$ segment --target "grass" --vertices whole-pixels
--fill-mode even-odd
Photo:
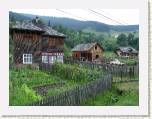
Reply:
[[[139,75],[131,76],[133,77],[125,76],[121,76],[123,77],[117,76],[116,77],[113,73],[113,81],[115,82],[119,81],[117,82],[126,81],[132,81],[139,80]]]
[[[63,92],[71,89],[78,85],[82,85],[86,83],[87,82],[94,80],[105,74],[103,72],[96,69],[92,70],[91,70],[87,67],[75,65],[65,64],[55,63],[51,72],[49,73],[38,70],[34,70],[30,68],[27,67],[18,69],[11,69],[9,73],[10,78],[9,85],[9,101],[10,105],[15,105],[13,106],[22,105],[27,105],[42,99],[46,97],[47,96],[52,96],[57,95]],[[138,90],[138,86],[137,82],[132,82],[130,83],[116,83],[113,85],[111,90],[107,91],[93,99],[94,100],[90,99],[81,105],[105,105],[103,106],[110,105],[138,105],[138,96],[139,98]],[[59,83],[64,83],[64,85],[60,87],[56,87],[48,89],[48,91],[46,95],[42,95],[38,93],[33,89],[34,87],[43,86],[47,84],[56,84]],[[118,76],[113,78],[118,79]]]
[[[52,70],[48,73],[49,72],[45,72],[38,70],[34,70],[29,67],[23,67],[19,69],[10,69],[9,75],[10,79],[9,84],[9,93],[10,105],[25,105],[30,104],[34,102],[38,101],[47,96],[50,96],[57,95],[63,92],[73,88],[78,85],[82,85],[87,82],[96,79],[103,73],[95,69],[94,71],[91,70],[86,67],[75,65],[65,64],[55,63],[53,66]],[[41,86],[52,84],[57,84],[59,83],[64,83],[64,85],[60,87],[55,87],[48,89],[48,91],[46,95],[43,95],[35,91],[34,88]]]
[[[105,51],[103,55],[104,57],[109,58],[114,57],[115,56],[114,52],[109,51]]]
[[[120,83],[114,84],[110,90],[106,91],[102,94],[97,96],[95,99],[91,99],[83,103],[82,105],[97,106],[138,106],[139,104],[139,98],[138,85],[140,85],[136,82],[133,82],[129,83]]]

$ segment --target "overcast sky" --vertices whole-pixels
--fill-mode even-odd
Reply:
[[[11,9],[10,11],[16,12],[19,13],[27,13],[37,15],[49,16],[60,17],[66,17],[75,19],[80,20],[87,21],[85,20],[92,21],[97,21],[108,24],[117,25],[130,25],[139,24],[139,10],[137,9]],[[98,14],[91,12],[91,10],[92,10]]]

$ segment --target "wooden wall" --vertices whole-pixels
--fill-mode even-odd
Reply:
[[[41,50],[41,38],[42,40],[41,34],[40,34],[36,32],[31,32],[27,31],[29,32],[23,31],[25,32],[21,31],[14,31],[12,35],[13,35],[14,47],[14,63],[22,63],[22,57],[24,53],[35,54],[33,53]]]
[[[79,58],[80,58],[81,54],[81,53],[82,52],[76,51],[72,53],[72,57],[76,59]]]
[[[95,60],[96,59],[96,55],[100,56],[99,57],[100,60],[103,56],[104,51],[99,45],[95,45],[95,46],[91,48],[90,52],[92,53],[92,60]],[[95,49],[95,47],[96,47],[96,48]]]
[[[59,48],[64,48],[64,38],[60,37],[46,36],[44,36],[42,42],[42,44],[44,44],[42,48],[52,47]],[[45,42],[46,42],[46,43],[45,44]]]

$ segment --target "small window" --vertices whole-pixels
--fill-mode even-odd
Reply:
[[[97,50],[97,46],[95,46],[95,50]]]
[[[99,58],[99,55],[96,55],[96,59]]]
[[[59,62],[63,62],[63,56],[57,56],[57,61]]]
[[[48,56],[42,56],[42,63],[48,63]]]
[[[56,56],[49,56],[49,63],[53,63],[57,60]]]
[[[52,56],[53,63],[56,62],[57,58],[56,56]]]
[[[32,54],[23,54],[23,64],[32,64]]]

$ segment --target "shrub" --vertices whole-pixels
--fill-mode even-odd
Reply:
[[[102,73],[100,72],[96,69],[92,70],[88,68],[77,65],[64,64],[58,63],[54,63],[56,64],[53,64],[52,68],[51,73],[60,77],[63,79],[78,81],[81,81],[79,82],[84,81],[93,80],[100,77]]]
[[[31,104],[31,102],[35,102],[41,99],[41,96],[38,95],[25,84],[24,84],[19,88],[18,88],[12,92],[11,91],[10,98],[10,105],[15,105],[13,106],[18,105],[22,105]]]

